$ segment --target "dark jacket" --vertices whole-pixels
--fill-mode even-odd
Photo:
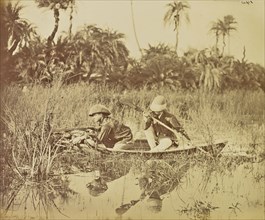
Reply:
[[[163,113],[159,117],[154,114],[155,113],[150,112],[149,114],[153,117],[157,119],[169,127],[177,131],[182,133],[183,131],[183,129],[181,125],[177,119],[174,115],[166,111],[161,112]],[[174,133],[163,126],[153,121],[151,117],[149,117],[145,125],[145,130],[149,128],[151,126],[153,126],[155,133],[156,136],[159,137],[169,137],[173,139],[176,139]]]
[[[99,143],[103,143],[107,148],[113,148],[116,143],[127,143],[131,141],[133,137],[132,134],[131,129],[123,124],[117,120],[109,117],[105,118],[104,118],[102,122],[99,125],[100,130],[97,136]]]

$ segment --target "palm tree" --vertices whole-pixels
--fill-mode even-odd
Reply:
[[[230,54],[230,33],[231,31],[235,31],[238,29],[234,26],[233,25],[238,23],[236,22],[234,17],[231,15],[226,15],[224,18],[224,22],[226,26],[226,30],[228,38],[228,54]]]
[[[223,41],[222,55],[223,55],[226,44],[225,39],[227,35],[228,37],[228,53],[230,53],[230,32],[233,30],[237,30],[236,27],[232,26],[232,25],[237,23],[232,15],[228,15],[223,17],[225,18],[222,20],[219,19],[217,25],[218,23],[218,25],[220,32],[221,35],[222,33]]]
[[[17,76],[15,69],[15,64],[16,60],[14,57],[21,49],[27,47],[30,42],[30,40],[36,36],[35,28],[26,20],[21,18],[20,13],[23,8],[18,2],[14,4],[9,2],[0,6],[1,10],[1,47],[0,52],[1,56],[0,61],[1,71],[0,75],[2,80],[1,79],[1,83],[13,81]]]
[[[199,86],[205,90],[206,91],[210,91],[217,90],[221,88],[221,77],[223,73],[222,67],[221,69],[218,64],[219,60],[215,57],[210,55],[211,53],[212,52],[207,49],[205,49],[198,52],[197,51],[196,60],[196,67],[198,67],[200,72]]]
[[[218,53],[218,45],[220,34],[220,29],[219,24],[218,22],[214,22],[212,25],[211,29],[209,30],[212,32],[214,32],[216,40],[215,45],[215,49],[217,55]]]
[[[141,49],[137,35],[136,30],[135,22],[134,15],[133,4],[133,0],[131,0],[131,14],[133,26],[134,34],[138,48],[142,56],[143,54],[142,49]]]
[[[61,9],[65,10],[75,2],[72,0],[35,0],[35,1],[38,5],[38,7],[43,8],[41,7],[46,7],[52,9],[54,13],[55,23],[54,28],[52,32],[49,37],[48,36],[47,43],[48,47],[50,47],[51,46],[55,36],[58,30],[59,24],[59,17],[60,15],[59,10]],[[71,21],[71,16],[70,19]]]
[[[16,4],[12,5],[13,4],[9,1],[5,8],[4,6],[3,17],[4,29],[6,29],[7,33],[7,37],[8,41],[6,46],[7,46],[8,53],[11,57],[12,56],[14,52],[18,47],[19,46],[23,46],[27,45],[30,40],[33,36],[36,36],[35,27],[32,26],[27,20],[20,18],[20,13],[21,11],[24,7],[17,2]]]
[[[178,42],[179,33],[179,29],[181,20],[184,15],[187,22],[191,21],[189,19],[188,13],[187,15],[186,10],[190,8],[190,7],[187,2],[188,1],[175,1],[172,3],[167,4],[168,10],[165,15],[164,18],[164,22],[165,24],[174,22],[174,31],[176,31],[176,38],[175,49],[177,54],[178,45],[179,41]]]
[[[71,76],[71,79],[79,77],[84,77],[90,81],[95,80],[106,81],[110,79],[114,73],[123,72],[127,68],[128,64],[128,57],[129,53],[123,41],[124,34],[109,30],[105,30],[101,28],[97,27],[93,25],[86,25],[79,31],[74,35],[72,39],[73,46],[70,51],[75,55],[76,65],[75,76]]]
[[[71,39],[72,35],[72,26],[73,14],[74,10],[75,0],[70,0],[69,5],[70,10],[69,21],[69,39]]]

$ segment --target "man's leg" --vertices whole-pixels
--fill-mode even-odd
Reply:
[[[167,137],[159,139],[159,143],[156,147],[151,150],[153,151],[163,151],[167,149],[171,146],[172,146],[173,142],[170,138]]]
[[[118,150],[128,150],[133,148],[133,143],[125,143],[119,142],[115,144],[113,148],[113,149]]]
[[[144,130],[145,135],[148,143],[151,149],[155,148],[157,144],[156,143],[156,138],[154,130],[152,126],[151,125],[148,129]]]

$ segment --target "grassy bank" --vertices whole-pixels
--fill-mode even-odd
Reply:
[[[91,106],[97,103],[103,104],[110,108],[114,117],[122,121],[132,128],[135,138],[143,136],[142,130],[143,126],[142,114],[126,106],[120,104],[118,100],[134,103],[138,105],[143,109],[147,109],[154,96],[161,94],[165,96],[168,101],[168,109],[177,116],[194,142],[199,141],[213,141],[221,139],[229,140],[228,145],[232,151],[235,148],[242,147],[251,152],[258,153],[263,153],[264,133],[264,93],[256,91],[228,91],[222,94],[207,94],[200,92],[171,91],[164,88],[152,91],[146,89],[127,91],[123,91],[117,87],[113,88],[106,86],[78,84],[64,87],[58,84],[50,88],[46,88],[39,86],[28,87],[27,90],[23,90],[17,86],[7,87],[2,91],[1,102],[1,134],[3,138],[2,145],[5,153],[11,161],[15,161],[13,169],[23,177],[23,172],[19,167],[28,165],[32,177],[38,175],[41,179],[45,178],[48,174],[57,155],[50,152],[57,151],[49,141],[52,129],[90,126],[92,122],[88,115],[89,110]]]
[[[215,138],[230,137],[237,137],[239,144],[244,140],[245,144],[252,143],[255,135],[258,142],[262,142],[262,133],[264,118],[264,108],[265,102],[263,93],[243,90],[226,92],[222,94],[205,94],[198,91],[197,92],[171,91],[166,89],[162,89],[153,91],[142,89],[143,90],[123,91],[118,88],[113,88],[105,86],[79,84],[65,87],[54,86],[53,88],[44,88],[40,86],[29,87],[26,92],[22,92],[21,88],[17,87],[8,87],[2,93],[2,115],[5,115],[3,110],[8,110],[13,115],[14,123],[18,126],[23,126],[25,129],[29,123],[42,123],[45,113],[51,116],[50,124],[54,128],[79,127],[86,126],[91,124],[91,120],[88,115],[89,109],[93,104],[100,103],[109,107],[113,114],[113,117],[118,118],[131,127],[134,133],[139,132],[142,128],[142,118],[140,113],[126,106],[119,105],[119,100],[124,100],[139,105],[142,109],[147,109],[154,96],[161,94],[167,98],[168,102],[168,109],[177,116],[193,138],[203,136],[205,132],[214,135]]]

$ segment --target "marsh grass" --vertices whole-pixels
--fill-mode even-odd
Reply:
[[[59,82],[50,88],[39,86],[30,86],[25,93],[17,86],[10,86],[1,90],[1,132],[3,151],[3,156],[15,172],[23,178],[36,179],[46,179],[51,170],[58,155],[58,149],[51,137],[52,129],[92,126],[92,121],[88,114],[90,107],[97,103],[105,104],[111,111],[113,116],[132,128],[135,137],[144,137],[142,131],[143,125],[142,114],[121,104],[120,99],[136,104],[143,109],[147,109],[151,101],[156,95],[161,94],[166,97],[169,111],[176,115],[193,141],[212,143],[217,140],[228,140],[230,149],[244,147],[251,152],[264,154],[263,144],[264,140],[264,108],[265,102],[263,93],[258,91],[228,91],[222,94],[206,94],[199,91],[195,92],[174,91],[164,88],[153,91],[146,89],[125,91],[118,87],[103,86],[96,84],[78,84],[63,86]]]
[[[43,93],[39,93],[41,99],[37,99],[38,93],[39,91],[33,88],[31,97],[21,93],[19,96],[19,90],[15,91],[18,98],[14,103],[12,99],[1,99],[1,125],[2,144],[4,147],[4,152],[3,157],[12,170],[18,174],[20,178],[32,181],[40,181],[47,178],[53,163],[53,160],[56,159],[58,147],[50,143],[52,131],[52,120],[55,103],[53,98],[59,89],[60,85],[59,83],[49,90],[42,90]]]

